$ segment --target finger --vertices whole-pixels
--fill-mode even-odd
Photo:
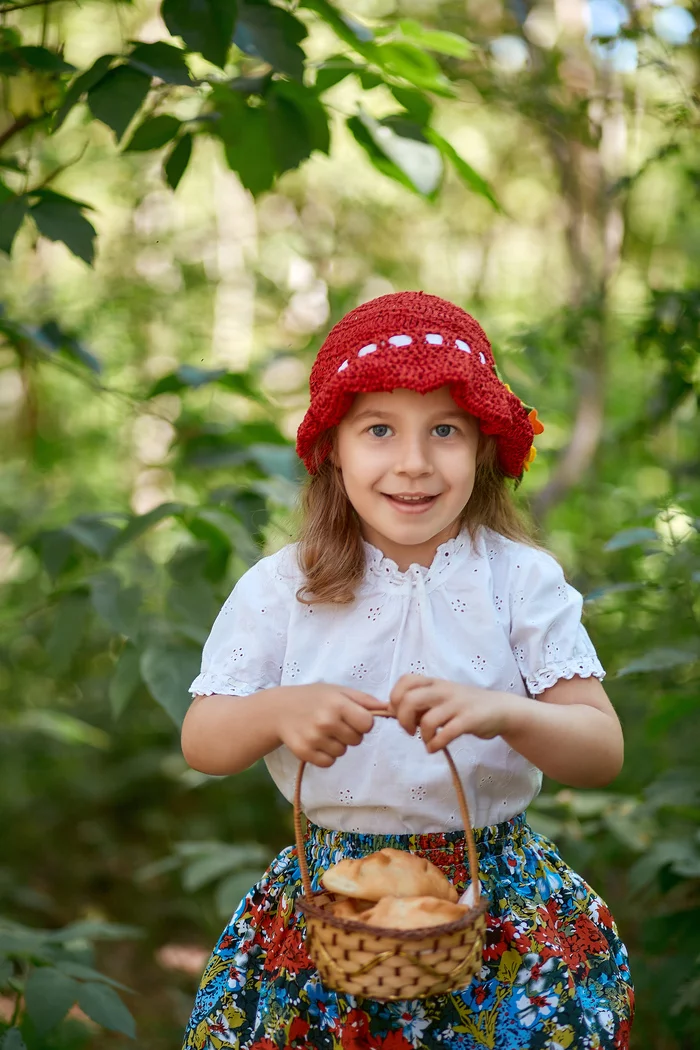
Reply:
[[[446,746],[459,737],[465,732],[459,718],[453,717],[440,727],[431,740],[426,744],[426,748],[429,753],[434,753],[445,748]]]
[[[362,707],[369,710],[375,710],[383,707],[382,703],[375,697],[361,691],[348,687],[343,687],[341,691],[346,696]]]
[[[348,746],[333,737],[328,737],[317,741],[315,749],[323,752],[335,759],[345,754]]]
[[[444,700],[420,715],[419,722],[422,738],[426,743],[432,740],[438,729],[446,724],[458,714],[458,709],[454,702],[449,700]]]
[[[399,704],[407,692],[419,685],[424,684],[430,681],[425,675],[405,674],[398,679],[391,691],[390,696],[390,703],[395,704]]]
[[[324,768],[329,768],[335,762],[335,758],[320,750],[309,750],[305,755],[303,759],[307,764],[309,764]]]
[[[342,716],[343,720],[339,722],[332,735],[346,746],[355,746],[362,742],[364,733],[347,721],[343,712]],[[366,715],[366,712],[361,713]]]
[[[413,735],[417,728],[420,720],[424,713],[444,700],[444,696],[439,686],[435,685],[422,685],[410,691],[398,706],[397,717],[399,722],[407,732]]]
[[[344,723],[353,730],[362,735],[369,732],[372,728],[374,723],[374,719],[371,713],[362,705],[351,700],[344,704],[341,710],[341,717]],[[380,705],[375,700],[375,705],[378,709]]]

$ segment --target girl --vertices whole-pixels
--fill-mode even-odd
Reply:
[[[309,818],[306,846],[314,889],[323,870],[345,856],[358,857],[386,846],[417,852],[439,866],[462,893],[469,884],[458,807],[441,747],[449,743],[467,793],[478,848],[482,889],[489,899],[488,932],[481,971],[461,993],[396,1003],[356,999],[324,988],[304,948],[304,922],[294,905],[301,888],[296,848],[285,848],[233,915],[206,968],[186,1033],[186,1048],[320,1048],[466,1050],[627,1048],[634,1003],[627,954],[606,904],[526,822],[525,809],[540,789],[542,772],[566,785],[602,787],[618,774],[623,757],[622,730],[602,686],[603,670],[580,619],[582,601],[552,557],[533,545],[510,500],[506,478],[520,479],[534,456],[533,437],[543,426],[498,377],[488,339],[473,317],[448,302],[420,292],[383,296],[354,310],[333,329],[317,356],[310,378],[311,404],[298,432],[297,449],[309,472],[300,541],[257,563],[240,579],[212,628],[183,729],[183,752],[192,767],[213,775],[236,773],[263,757],[279,789],[291,800],[299,759],[311,763],[304,780],[304,809]],[[371,709],[387,703],[396,719],[372,718]]]

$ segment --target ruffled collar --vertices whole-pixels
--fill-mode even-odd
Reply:
[[[406,571],[401,571],[395,561],[387,556],[380,549],[363,539],[368,573],[394,585],[403,585],[417,577],[426,585],[440,577],[450,568],[456,556],[470,545],[470,539],[468,530],[464,529],[456,536],[438,545],[431,566],[424,566],[413,562]]]

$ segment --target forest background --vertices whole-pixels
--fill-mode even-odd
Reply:
[[[700,361],[700,178],[697,5],[603,0],[352,0],[340,10],[323,0],[271,5],[255,0],[84,0],[3,0],[0,4],[0,691],[0,1045],[6,1050],[71,1050],[138,1045],[154,1050],[177,1046],[204,961],[238,899],[292,835],[290,812],[260,765],[235,778],[208,778],[185,767],[177,733],[203,641],[219,606],[242,571],[293,536],[301,472],[291,444],[306,403],[307,368],[330,325],[359,302],[395,289],[420,288],[455,300],[476,314],[490,333],[506,380],[545,422],[536,459],[517,495],[579,590],[627,741],[625,770],[606,791],[573,791],[548,782],[529,816],[609,901],[630,950],[638,998],[636,1050],[691,1050],[700,1041],[700,636]]]

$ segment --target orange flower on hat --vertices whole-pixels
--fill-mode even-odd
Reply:
[[[533,408],[528,414],[528,418],[532,426],[534,434],[537,435],[541,434],[545,430],[543,423],[538,418],[537,409]]]
[[[530,465],[535,459],[537,454],[537,450],[533,444],[530,448],[523,465],[525,470],[529,472]]]

